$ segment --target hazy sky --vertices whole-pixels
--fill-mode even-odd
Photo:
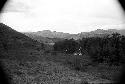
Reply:
[[[3,13],[1,15],[1,22],[2,22],[8,25],[14,29],[21,32],[32,31],[36,31],[49,30],[63,32],[73,33],[84,32],[93,30],[98,29],[110,29],[115,28],[119,29],[121,28],[125,28],[124,13],[121,8],[119,4],[118,5],[117,0],[9,0],[7,4],[5,5]]]

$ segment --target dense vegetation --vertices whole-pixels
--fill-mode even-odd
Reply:
[[[55,51],[63,51],[67,53],[73,54],[74,52],[78,51],[79,48],[81,48],[80,52],[84,55],[86,55],[90,56],[93,62],[102,63],[107,63],[112,65],[113,64],[117,65],[121,63],[124,63],[125,49],[125,36],[121,35],[117,33],[113,33],[113,34],[105,36],[106,37],[96,37],[82,38],[82,40],[76,41],[72,39],[68,40],[66,40],[58,42],[55,43],[54,48]]]

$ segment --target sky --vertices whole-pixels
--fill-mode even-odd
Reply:
[[[45,30],[48,30],[60,32],[73,33],[87,32],[92,31],[98,29],[121,29],[125,28],[125,23],[124,19],[125,19],[124,13],[120,5],[117,1],[118,0],[9,0],[4,7],[2,14],[0,16],[0,22],[2,22],[7,25],[20,32],[33,32]]]

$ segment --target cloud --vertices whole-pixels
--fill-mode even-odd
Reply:
[[[4,12],[3,10],[4,14],[6,12],[29,12],[30,8],[31,10],[30,4],[29,6],[26,2],[25,4],[26,1],[22,0],[23,1],[19,0],[9,0],[6,4],[4,8]]]
[[[86,31],[93,29],[96,29],[96,25],[102,27],[106,25],[111,27],[115,27],[109,25],[122,25],[123,17],[122,13],[121,15],[121,10],[119,7],[118,3],[116,3],[116,0],[10,0],[6,6],[5,7],[4,14],[1,16],[3,17],[1,20],[12,26],[14,28],[19,31],[37,31],[46,29],[46,28],[54,30],[71,32]],[[79,30],[74,30],[76,28]]]

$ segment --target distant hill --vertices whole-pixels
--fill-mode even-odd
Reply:
[[[35,40],[36,40],[41,43],[48,44],[50,43],[51,44],[61,40],[65,40],[63,38],[59,38],[53,37],[54,38],[50,37],[52,38],[48,37],[47,37],[39,35],[32,33],[24,33],[25,35]]]
[[[54,42],[62,39],[72,39],[72,38],[76,40],[78,39],[82,39],[84,37],[103,37],[107,35],[109,35],[116,32],[122,34],[120,35],[125,35],[125,30],[124,29],[120,30],[112,29],[105,30],[101,29],[97,29],[97,30],[89,32],[83,32],[76,34],[72,34],[60,32],[53,31],[53,32],[49,30],[45,30],[36,32],[25,32],[24,34],[28,36],[33,38],[34,39],[39,41],[40,39],[41,41],[42,42],[46,42],[44,41],[49,42]],[[57,39],[54,41],[53,40],[53,39]]]
[[[49,30],[42,30],[44,31],[33,32],[29,32],[27,33],[33,34],[39,36],[51,38],[64,38],[70,35],[69,33],[58,32],[54,31],[53,32]]]
[[[16,31],[17,30],[14,30],[10,27],[2,23],[0,23],[0,54],[4,53],[10,50],[17,50],[17,51],[21,49],[35,49],[43,46],[43,44],[36,41],[37,40],[32,39],[25,35],[21,33]]]
[[[117,29],[109,29],[109,31],[117,32],[118,33],[122,35],[125,35],[125,29],[115,30]]]
[[[103,37],[107,35],[109,35],[113,33],[113,31],[105,30],[101,29],[97,29],[97,30],[89,32],[83,32],[79,33],[80,38],[85,37]]]

